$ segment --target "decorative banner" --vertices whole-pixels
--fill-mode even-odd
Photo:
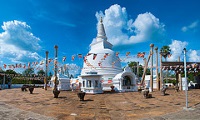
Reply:
[[[104,58],[104,61],[106,57],[109,56],[109,53],[105,53],[103,60]]]
[[[119,52],[116,52],[116,56],[120,55],[119,54]]]
[[[112,81],[113,83],[112,78],[108,78],[108,83],[112,83]]]
[[[87,66],[91,66],[92,68],[96,68],[92,65],[91,65],[87,59],[87,56],[85,56],[84,59],[84,61]]]
[[[88,53],[87,56],[89,56],[93,53]]]
[[[66,56],[63,56],[63,57],[62,61],[65,62],[66,58]]]
[[[76,56],[72,55],[72,61],[74,61],[75,57]]]
[[[25,69],[26,68],[26,64],[24,64],[23,68]]]
[[[18,63],[18,68],[21,68],[22,67],[21,62],[19,65]]]
[[[128,56],[130,53],[131,52],[126,52],[126,56]]]
[[[193,68],[198,68],[200,66],[198,64],[194,63],[192,65]]]
[[[168,54],[168,58],[170,58],[172,55],[173,54]]]
[[[84,58],[84,63],[86,63],[87,59],[85,55]]]
[[[186,68],[191,68],[192,66],[191,65],[187,65]]]
[[[137,55],[138,58],[144,58],[145,52],[139,52]]]
[[[15,68],[18,68],[18,65],[17,62]]]
[[[99,61],[98,66],[102,67],[102,61]]]
[[[48,59],[48,63],[52,63],[50,62],[54,59]]]
[[[78,54],[78,58],[82,58],[82,54]]]
[[[103,80],[99,81],[102,83],[105,81]]]
[[[56,65],[58,63],[56,58],[54,61],[54,65]]]
[[[76,83],[80,82],[78,81],[80,80],[76,79]]]
[[[28,62],[28,68],[30,68],[30,62]]]
[[[43,65],[44,63],[44,61],[42,61],[41,60],[40,65]]]
[[[15,65],[12,65],[13,68],[15,68]]]
[[[97,55],[98,54],[93,54],[93,60],[95,60]]]
[[[88,66],[94,67],[88,62],[88,61],[87,59],[86,64]]]

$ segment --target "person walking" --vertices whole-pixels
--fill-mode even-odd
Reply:
[[[11,89],[11,82],[9,80],[8,85],[8,89]]]

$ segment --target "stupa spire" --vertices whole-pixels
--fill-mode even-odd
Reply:
[[[106,40],[107,40],[107,39],[104,27],[103,22],[102,16],[100,20],[98,27],[97,35],[97,39],[96,37],[97,41]]]

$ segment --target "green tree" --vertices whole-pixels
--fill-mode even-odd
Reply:
[[[0,74],[0,84],[4,84],[3,83],[4,74]],[[4,73],[6,72],[1,69],[0,70],[0,73]]]
[[[36,73],[39,75],[45,76],[43,75],[45,75],[45,71],[44,70],[40,70]]]
[[[14,77],[17,73],[13,70],[7,70],[5,71],[6,77],[6,82],[5,80],[6,83],[11,82]]]
[[[137,71],[137,62],[133,61],[132,61],[128,63],[128,65],[131,69],[132,68],[133,71],[136,75]],[[142,77],[144,69],[142,65],[139,65],[139,77]],[[147,69],[146,74],[149,75],[150,75],[150,69]]]
[[[168,46],[163,46],[160,51],[162,55],[165,59],[165,62],[167,57],[169,54],[170,56],[171,50],[169,46]]]
[[[14,70],[6,70],[5,73],[8,74],[15,74],[13,75],[17,74]]]
[[[132,71],[136,74],[137,74],[137,62],[133,61],[131,62],[129,62],[128,65],[131,69],[132,67]]]
[[[193,81],[194,83],[194,73],[188,73],[187,76],[189,81]]]
[[[28,75],[34,74],[34,69],[33,68],[29,68],[25,70],[25,72],[24,70],[22,74],[27,76]]]

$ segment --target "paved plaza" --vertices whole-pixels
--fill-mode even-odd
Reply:
[[[135,120],[139,119],[146,120],[157,120],[192,119],[192,120],[200,118],[200,90],[198,89],[188,90],[188,97],[189,105],[190,109],[184,110],[185,104],[185,91],[177,92],[171,88],[166,91],[167,95],[165,96],[161,96],[160,92],[156,91],[151,93],[154,98],[145,99],[140,92],[114,93],[98,94],[94,95],[88,94],[85,97],[85,101],[79,101],[76,91],[61,91],[59,98],[53,98],[52,88],[50,88],[46,91],[41,88],[35,88],[35,89],[32,95],[28,91],[24,92],[19,89],[8,89],[0,91],[0,119],[3,120]]]

